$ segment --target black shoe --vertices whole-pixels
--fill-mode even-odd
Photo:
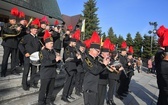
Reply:
[[[22,86],[23,90],[28,91],[29,89],[29,87],[27,86]]]
[[[82,96],[83,95],[79,92],[74,93],[78,96]]]
[[[108,104],[106,105],[112,105],[111,101],[109,100],[105,102]]]
[[[115,95],[115,97],[121,100],[123,100],[123,97],[119,95]]]
[[[1,77],[6,77],[6,75],[5,74],[1,74]]]
[[[111,104],[109,105],[116,105],[114,101],[112,100],[110,100],[110,102]]]
[[[45,105],[57,105],[53,103],[55,102],[51,102]]]
[[[122,94],[119,96],[126,97],[128,95]]]
[[[16,75],[18,75],[19,77],[20,73],[15,72],[17,71],[12,71],[11,74]]]
[[[61,100],[63,100],[65,102],[70,103],[70,101],[66,98],[61,98]]]
[[[74,97],[70,96],[68,96],[68,99],[76,99]]]
[[[31,85],[30,87],[36,88],[40,88],[36,85]]]

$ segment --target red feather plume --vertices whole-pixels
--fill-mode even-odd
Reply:
[[[51,37],[51,35],[48,30],[45,30],[45,31],[43,38],[44,42],[46,39]]]
[[[44,23],[49,24],[49,22],[46,16],[44,16],[41,18],[41,22],[46,22]]]
[[[101,40],[100,37],[96,31],[94,31],[91,37],[91,43],[95,43],[100,44]]]
[[[73,26],[71,25],[69,25],[68,28],[71,32],[73,30]]]
[[[58,25],[59,23],[57,19],[54,23],[54,25]]]
[[[24,12],[20,11],[19,14],[19,18],[24,18],[25,16]]]
[[[127,48],[127,44],[126,41],[123,41],[121,44],[121,48],[127,49],[125,48]]]
[[[80,32],[81,34],[80,30],[76,30],[72,36],[72,38],[76,39],[78,42],[80,39]]]
[[[32,25],[37,25],[39,28],[41,24],[40,25],[40,20],[37,18],[33,20],[31,24]]]
[[[168,46],[168,29],[166,29],[163,36],[159,38],[163,38],[163,43],[161,44],[165,47],[166,46]]]
[[[85,44],[86,48],[90,48],[91,40],[89,39],[85,40],[83,43]]]
[[[158,37],[159,37],[163,36],[166,29],[163,24],[162,27],[161,25],[157,31],[157,33]]]
[[[110,45],[110,51],[114,51],[115,50],[115,46],[112,42]]]
[[[131,46],[130,45],[128,52],[132,54],[134,53],[133,47]]]
[[[111,42],[109,38],[107,38],[104,40],[103,47],[103,48],[108,49],[110,49]]]
[[[19,12],[17,8],[15,7],[11,9],[11,15],[16,16],[20,15],[19,14]]]

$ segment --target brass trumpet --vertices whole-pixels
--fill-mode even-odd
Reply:
[[[33,20],[33,18],[30,18],[29,22],[27,23],[26,27],[28,27]]]
[[[119,71],[117,70],[111,68],[113,67],[110,67],[114,64],[110,65],[112,64],[108,64],[107,66],[106,64],[106,68],[111,71],[116,72],[118,75]],[[99,55],[98,57],[98,61],[102,64],[103,64],[103,57]]]

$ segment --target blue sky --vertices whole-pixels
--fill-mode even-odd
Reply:
[[[140,32],[142,35],[147,34],[148,34],[148,31],[153,29],[153,26],[151,26],[150,27],[149,22],[156,22],[158,23],[158,27],[162,25],[165,25],[165,27],[168,27],[168,0],[97,0],[97,5],[95,5],[99,8],[97,12],[99,20],[100,20],[100,25],[98,26],[102,27],[102,32],[104,32],[107,34],[109,28],[112,27],[114,31],[114,33],[118,35],[122,35],[125,38],[128,33],[132,33],[131,34],[134,39],[136,32]],[[84,2],[87,2],[87,0],[57,0],[61,13],[64,14],[71,16],[79,14],[82,14],[82,12],[84,9]]]

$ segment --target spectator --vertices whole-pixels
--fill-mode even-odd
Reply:
[[[142,62],[141,57],[139,57],[136,63],[137,67],[138,73],[142,72]]]
[[[152,69],[152,60],[151,57],[148,61],[148,69],[147,73],[151,73]]]

